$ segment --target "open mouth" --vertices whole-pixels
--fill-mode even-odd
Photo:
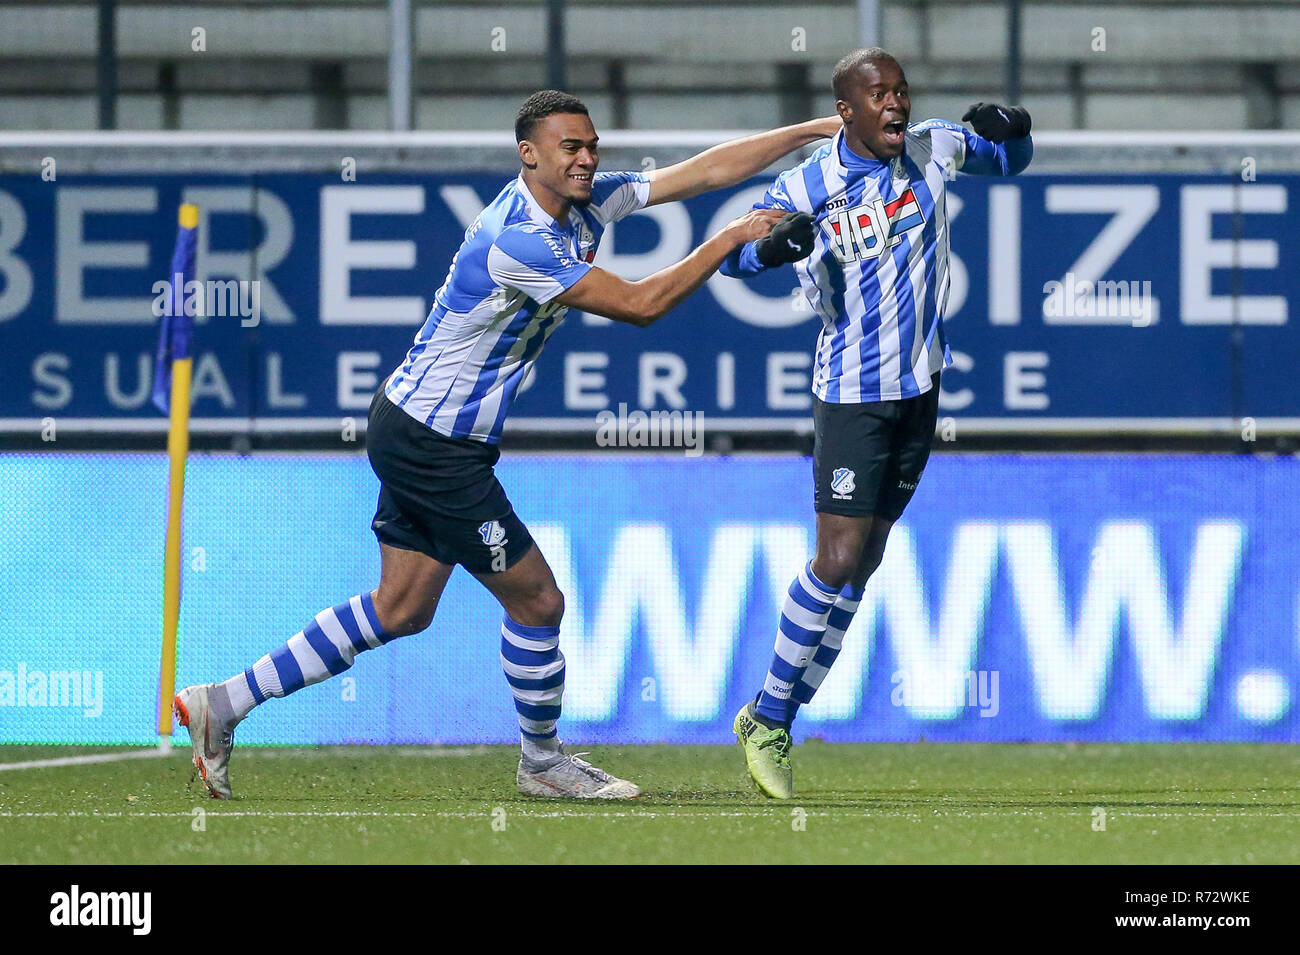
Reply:
[[[894,120],[885,124],[882,131],[885,141],[891,145],[897,145],[902,143],[906,128],[906,122],[903,120]]]
[[[569,174],[567,178],[572,182],[582,184],[589,187],[592,185],[592,173],[576,173],[574,174]]]

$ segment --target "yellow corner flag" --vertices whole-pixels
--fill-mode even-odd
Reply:
[[[168,737],[172,730],[171,705],[175,690],[177,635],[181,595],[182,511],[185,471],[188,448],[192,362],[190,348],[193,329],[194,307],[186,308],[185,284],[193,278],[199,210],[194,204],[180,205],[178,234],[169,277],[170,291],[162,318],[153,392],[154,403],[170,414],[168,442],[169,470],[168,510],[164,563],[163,633],[161,658],[158,727],[159,736]]]

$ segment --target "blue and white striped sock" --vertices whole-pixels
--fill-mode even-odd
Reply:
[[[826,629],[828,617],[837,598],[836,589],[819,581],[811,571],[811,560],[790,585],[780,620],[773,659],[762,691],[755,708],[758,714],[770,722],[790,725],[800,702],[791,699],[792,692],[812,660]]]
[[[541,758],[558,752],[559,743],[556,726],[561,710],[565,676],[565,660],[559,648],[559,626],[539,627],[521,625],[505,613],[502,624],[501,665],[514,697],[524,754],[532,758]]]
[[[844,636],[860,604],[865,588],[849,583],[841,590],[828,617],[823,637],[812,659],[792,692],[792,700],[797,706],[810,702],[839,654]]]
[[[321,682],[350,668],[357,653],[389,643],[393,638],[382,629],[368,592],[320,612],[304,629],[290,638],[288,642],[260,659],[251,667],[221,684],[228,694],[232,710],[237,719],[243,719],[253,708],[271,697],[283,697],[306,686]]]

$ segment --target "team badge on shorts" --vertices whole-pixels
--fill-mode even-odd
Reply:
[[[831,488],[835,499],[848,500],[852,498],[852,494],[856,487],[855,482],[855,472],[847,468],[836,468],[832,474]]]
[[[499,547],[507,543],[505,530],[497,519],[483,524],[478,528],[478,532],[485,545],[489,547]]]

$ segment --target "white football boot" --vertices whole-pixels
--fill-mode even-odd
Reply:
[[[213,798],[231,799],[232,793],[228,776],[228,766],[233,743],[234,722],[223,722],[213,716],[209,703],[209,695],[215,684],[188,686],[175,695],[172,711],[180,724],[188,729],[193,749],[193,764]]]
[[[615,777],[578,757],[583,754],[569,755],[561,745],[559,754],[549,759],[540,761],[521,756],[516,778],[519,791],[525,795],[550,798],[597,799],[626,799],[641,796],[641,789],[632,782]]]

